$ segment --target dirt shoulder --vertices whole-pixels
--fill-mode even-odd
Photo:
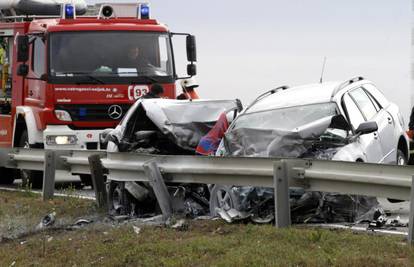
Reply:
[[[409,266],[414,259],[411,247],[407,245],[401,237],[359,234],[348,231],[313,229],[298,227],[287,229],[276,229],[270,225],[236,224],[229,225],[219,221],[209,221],[203,220],[189,221],[187,225],[178,229],[162,226],[142,226],[134,222],[124,223],[109,223],[104,220],[96,220],[96,222],[77,229],[61,227],[36,232],[32,234],[13,239],[4,239],[0,244],[0,266],[74,266]],[[12,233],[4,222],[14,225],[29,228],[38,223],[42,216],[54,210],[61,226],[83,217],[97,217],[93,202],[77,199],[58,198],[50,202],[42,202],[38,196],[31,196],[24,193],[0,192],[0,235]]]

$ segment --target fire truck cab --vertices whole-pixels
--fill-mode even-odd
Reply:
[[[101,135],[105,129],[115,127],[132,104],[139,98],[148,92],[152,84],[159,83],[164,87],[164,98],[176,98],[175,83],[179,78],[176,73],[172,43],[173,35],[184,35],[186,39],[188,64],[187,69],[189,78],[196,74],[196,52],[195,37],[189,34],[171,33],[167,27],[156,20],[150,18],[150,6],[144,2],[135,4],[102,4],[97,15],[80,17],[75,4],[61,4],[59,16],[35,15],[5,16],[4,11],[0,24],[0,66],[1,70],[0,99],[0,147],[29,147],[51,149],[105,149],[101,145]],[[0,184],[12,182],[15,176],[1,174]],[[28,178],[41,175],[32,171],[22,171]]]

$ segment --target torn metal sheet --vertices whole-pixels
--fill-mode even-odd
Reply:
[[[327,148],[331,148],[330,153],[334,155],[337,150],[332,148],[343,146],[346,144],[346,132],[343,130],[330,128],[333,120],[334,116],[327,116],[316,121],[305,125],[296,127],[292,130],[276,129],[240,128],[234,128],[226,133],[224,140],[224,145],[226,149],[226,155],[237,156],[281,157],[305,157],[303,156],[313,157],[312,153],[318,154],[312,151],[317,150],[319,145],[323,150],[319,149],[319,154]]]
[[[156,149],[148,152],[158,152],[168,154],[188,154],[194,152],[202,136],[208,133],[220,116],[221,114],[238,109],[238,100],[180,100],[158,99],[140,99],[131,107],[120,124],[110,133],[108,151],[112,152],[123,151],[134,151],[140,149]]]
[[[348,124],[342,115],[337,115],[335,105],[331,103],[289,108],[278,110],[267,110],[260,112],[253,112],[241,115],[233,124],[226,134],[221,147],[217,153],[226,156],[278,157],[309,158],[327,160],[332,160],[341,148],[347,145],[350,141],[348,133],[350,129]],[[360,196],[315,192],[299,193],[291,189],[290,196],[291,217],[293,223],[315,223],[354,222],[364,218],[373,221],[379,205],[376,198]],[[254,222],[267,223],[274,220],[274,190],[270,188],[244,187],[233,187],[234,197],[232,201],[237,203],[237,211],[249,214]],[[227,213],[218,214],[226,221],[233,221]]]
[[[191,100],[147,99],[139,99],[129,110],[120,124],[103,138],[108,141],[107,152],[130,152],[152,154],[177,155],[194,155],[201,138],[210,131],[216,122],[223,114],[235,116],[240,108],[239,100]],[[152,188],[144,183],[130,182],[124,183],[110,182],[108,193],[112,208],[111,213],[141,217],[146,217],[160,211],[155,197]],[[187,184],[175,184],[167,183],[167,187],[171,197],[174,212],[193,218],[209,214],[209,191],[207,185]]]

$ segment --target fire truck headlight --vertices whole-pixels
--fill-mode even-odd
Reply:
[[[76,145],[78,140],[76,136],[74,135],[61,135],[57,136],[46,136],[46,141],[47,145]]]
[[[61,110],[55,110],[55,114],[58,119],[62,121],[72,121],[72,119],[70,115],[67,111]]]

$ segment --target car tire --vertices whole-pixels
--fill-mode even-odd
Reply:
[[[405,155],[402,151],[398,149],[397,152],[397,157],[396,161],[397,165],[398,165],[402,166],[407,164],[408,162]],[[396,199],[388,198],[388,201],[391,203],[397,203],[404,202],[404,200],[400,200]]]
[[[22,179],[23,183],[24,186],[28,185],[35,189],[41,189],[43,185],[43,172],[41,171],[27,170],[20,170],[20,178]],[[19,142],[19,147],[24,148],[31,148],[31,147],[28,141],[28,133],[26,129],[22,134],[20,139]]]
[[[232,209],[234,209],[239,210],[240,206],[238,197],[236,195],[233,190],[233,186],[218,185],[214,185],[210,192],[210,199],[209,203],[210,209],[210,215],[213,216],[217,216],[217,208],[219,209],[223,209],[226,211]]]
[[[14,183],[15,177],[15,171],[11,169],[5,168],[0,168],[0,173],[2,174],[2,178],[0,180],[0,184],[5,185],[10,185]]]

